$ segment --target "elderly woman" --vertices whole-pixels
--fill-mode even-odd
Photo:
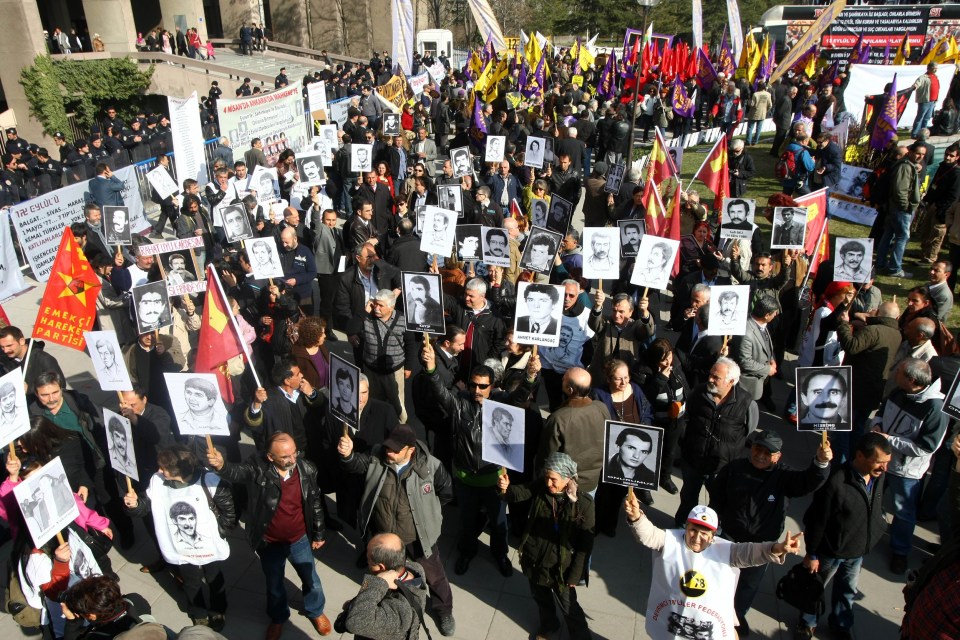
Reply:
[[[701,259],[706,255],[715,253],[716,249],[711,240],[710,224],[705,221],[695,223],[691,234],[680,237],[680,269],[678,277],[682,277],[701,268]]]
[[[507,503],[516,503],[530,500],[529,524],[520,549],[521,566],[529,581],[532,596],[539,609],[539,629],[535,637],[545,638],[560,629],[560,621],[556,615],[555,600],[559,605],[572,640],[586,640],[591,638],[585,614],[577,600],[576,586],[585,576],[593,546],[595,517],[594,504],[590,496],[577,491],[577,464],[567,454],[556,452],[545,458],[543,479],[522,485],[511,486],[507,474],[499,476],[498,487]]]
[[[636,497],[631,495],[625,502],[627,520],[635,539],[644,546],[654,551],[653,573],[646,614],[646,635],[653,640],[672,640],[677,637],[736,638],[737,617],[734,608],[734,597],[740,568],[774,562],[782,565],[788,553],[799,553],[801,532],[794,536],[788,530],[784,542],[736,543],[715,537],[719,524],[716,511],[700,504],[690,511],[684,529],[663,530],[656,527],[645,516]]]

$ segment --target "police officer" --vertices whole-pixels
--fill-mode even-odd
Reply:
[[[110,159],[109,161],[112,168],[117,169],[121,168],[129,164],[129,156],[125,150],[121,136],[121,129],[116,128],[112,125],[107,125],[107,134],[103,140],[103,147],[107,150]]]
[[[28,152],[29,143],[25,140],[18,137],[17,129],[13,127],[9,127],[5,131],[7,137],[6,150],[9,153],[18,153],[25,156]]]
[[[208,97],[211,101],[215,103],[219,99],[222,94],[222,90],[219,88],[218,81],[212,81],[211,86],[208,93]]]
[[[90,137],[89,147],[89,151],[93,162],[93,166],[100,162],[107,162],[113,169],[113,165],[110,161],[110,153],[104,145],[104,142],[100,134],[95,133]]]
[[[3,167],[0,171],[0,181],[9,192],[13,205],[26,199],[26,194],[24,186],[24,177],[19,167],[23,166],[19,161],[19,157],[7,152],[0,157]]]
[[[88,173],[87,163],[88,155],[88,142],[84,139],[78,139],[74,147],[71,147],[66,157],[62,163],[64,168],[67,184],[74,184],[88,179],[92,173]]]
[[[69,144],[66,140],[64,133],[57,131],[54,135],[54,140],[59,150],[60,163],[64,163],[69,155],[74,149],[73,145]]]
[[[108,105],[105,110],[106,117],[104,118],[103,125],[105,130],[112,127],[114,131],[122,131],[124,124],[123,120],[119,118],[116,108],[112,105]]]
[[[123,144],[129,153],[131,162],[136,163],[150,158],[151,155],[148,136],[142,129],[143,122],[139,119],[136,119],[131,122],[130,128],[125,130],[123,136]]]
[[[61,163],[50,158],[47,148],[40,148],[37,153],[34,173],[36,180],[39,194],[46,194],[53,190],[60,188],[62,182],[63,168]]]

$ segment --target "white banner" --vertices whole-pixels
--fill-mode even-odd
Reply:
[[[424,89],[429,81],[429,74],[425,73],[410,77],[408,79],[409,85],[415,95],[419,95],[422,94]]]
[[[391,4],[392,30],[392,60],[400,66],[404,74],[411,74],[412,68],[414,45],[414,8],[411,0],[392,0]]]
[[[701,5],[701,0],[692,0],[692,23],[693,43],[695,49],[700,49],[703,44],[702,3]]]
[[[727,7],[731,47],[733,51],[733,57],[735,62],[739,61],[740,53],[743,47],[743,36],[741,20],[737,0],[727,0]]]
[[[297,155],[305,150],[308,140],[301,96],[301,83],[296,81],[286,88],[259,95],[238,99],[220,98],[217,103],[221,133],[230,140],[231,147],[241,153],[250,147],[251,140],[258,137],[262,140],[269,167],[274,165],[280,152],[291,148]]]
[[[339,128],[342,129],[348,117],[348,111],[351,104],[351,98],[343,98],[336,101],[329,102],[330,116],[331,121],[336,122]]]
[[[428,68],[428,71],[430,75],[436,83],[440,84],[446,75],[446,70],[442,63],[438,62],[435,62],[434,65]]]
[[[500,26],[488,1],[489,0],[467,0],[482,40],[485,42],[489,36],[495,49],[498,52],[508,49]]]
[[[27,287],[22,274],[16,253],[9,221],[9,212],[3,210],[0,214],[0,302],[24,291]]]
[[[204,150],[204,141],[199,113],[199,105],[196,91],[190,97],[183,99],[167,96],[174,150],[174,160],[177,178],[180,184],[187,179],[193,179],[202,185],[209,181]]]
[[[307,94],[309,109],[312,115],[318,112],[326,112],[327,108],[327,103],[325,87],[325,82],[322,81],[318,82],[313,82],[307,85]]]
[[[847,110],[853,114],[855,122],[861,121],[864,105],[864,98],[868,95],[875,95],[882,92],[884,87],[892,81],[895,73],[897,91],[910,87],[918,77],[926,72],[926,65],[849,65],[848,72],[850,76],[849,82],[844,92],[844,102]],[[937,74],[940,84],[940,91],[936,108],[940,109],[948,93],[945,88],[950,87],[954,73],[955,66],[944,64],[939,66]],[[917,106],[914,95],[912,94],[899,122],[899,126],[911,126],[917,114]]]
[[[83,208],[90,195],[87,190],[89,180],[67,186],[31,200],[11,207],[10,214],[19,240],[35,278],[40,282],[47,282],[60,242],[64,226],[83,221]],[[139,233],[149,229],[150,225],[145,216],[134,165],[115,171],[113,175],[126,184],[122,193],[124,204],[129,210],[132,231]]]
[[[199,236],[193,236],[191,237],[159,243],[145,244],[140,246],[138,252],[140,256],[156,255],[176,251],[180,251],[192,248],[202,247],[204,244],[203,238]]]

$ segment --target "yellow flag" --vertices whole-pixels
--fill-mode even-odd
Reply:
[[[895,65],[903,65],[909,57],[911,53],[911,50],[909,40],[909,35],[906,33],[898,48],[893,63]]]

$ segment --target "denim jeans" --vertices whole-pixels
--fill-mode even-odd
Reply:
[[[888,507],[887,511],[894,515],[892,523],[889,529],[890,545],[892,553],[907,556],[912,546],[912,540],[915,527],[920,494],[921,485],[918,479],[905,478],[888,473],[886,477],[886,493],[884,497]]]
[[[485,512],[491,530],[490,541],[491,552],[495,558],[505,557],[508,552],[507,536],[508,532],[505,503],[501,499],[495,487],[475,487],[456,480],[455,488],[460,511],[460,528],[458,540],[458,551],[470,559],[478,553],[478,537],[482,531],[478,525],[481,521],[479,517],[481,509]]]
[[[735,593],[734,602],[734,606],[738,619],[738,625],[743,626],[746,621],[746,614],[750,609],[762,583],[767,568],[767,564],[757,566],[745,567],[740,569],[740,574]]]
[[[848,559],[832,558],[820,556],[818,574],[824,579],[824,585],[834,578],[831,596],[831,612],[829,616],[829,623],[832,627],[850,631],[853,625],[853,604],[862,563],[862,557]],[[809,614],[802,614],[801,619],[806,626],[814,628],[817,624],[817,616]]]
[[[918,104],[918,112],[912,127],[911,134],[911,138],[916,138],[921,129],[925,128],[933,116],[936,105],[936,101],[930,101]]]
[[[312,551],[310,539],[306,535],[292,544],[276,543],[265,543],[257,550],[265,577],[267,594],[267,613],[272,623],[284,623],[290,616],[284,579],[285,566],[288,558],[301,580],[304,603],[304,614],[309,618],[316,618],[323,614],[325,605],[325,598],[322,586],[315,567],[315,561]]]
[[[746,136],[746,144],[754,145],[758,143],[760,137],[763,121],[761,120],[748,120]]]
[[[913,213],[909,211],[890,211],[887,216],[884,231],[877,250],[877,270],[887,269],[892,272],[902,271],[902,262],[905,249],[910,236],[910,225]],[[892,257],[888,262],[888,255],[892,249]]]

